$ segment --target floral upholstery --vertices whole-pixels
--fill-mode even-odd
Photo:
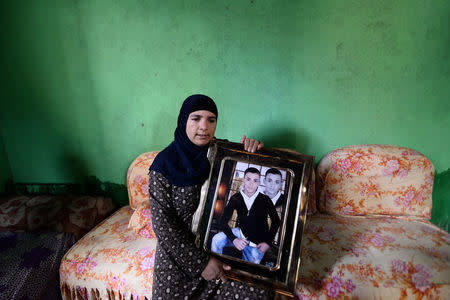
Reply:
[[[319,211],[332,214],[353,215],[381,214],[388,215],[407,215],[431,218],[432,195],[432,185],[434,177],[434,167],[426,157],[414,150],[401,147],[386,145],[360,145],[340,148],[330,152],[323,158],[318,167],[318,184],[322,189],[319,198]]]
[[[412,150],[393,146],[362,145],[337,149],[326,156],[319,164],[317,176],[317,192],[320,196],[319,207],[322,212],[308,217],[303,242],[301,267],[296,295],[300,299],[448,299],[450,294],[450,235],[428,222],[431,205],[431,191],[433,179],[433,166],[424,156]],[[130,201],[130,206],[124,207],[83,237],[64,257],[60,267],[61,285],[64,299],[151,299],[153,267],[156,239],[152,230],[147,197],[147,172],[156,152],[143,153],[130,166],[127,179]],[[365,180],[370,191],[357,189]],[[349,204],[353,210],[342,209]],[[413,191],[414,195],[408,197],[408,191]]]
[[[148,170],[159,151],[154,151],[150,152],[147,152],[140,155],[133,161],[128,169],[127,176],[127,185],[129,200],[130,205],[132,209],[136,209],[140,207],[144,204],[148,202]]]
[[[416,151],[401,147],[382,145],[357,145],[340,148],[330,152],[322,159],[317,168],[317,189],[319,209],[321,213],[308,217],[303,240],[301,269],[297,289],[298,299],[450,299],[450,235],[429,222],[432,201],[431,195],[434,172],[432,164],[421,154]]]
[[[151,297],[154,256],[156,245],[156,239],[144,239],[135,234],[133,230],[128,228],[128,223],[133,211],[130,206],[124,206],[83,237],[64,257],[60,267],[61,287],[64,299],[150,299]]]
[[[338,216],[317,214],[308,218],[304,238],[301,269],[297,291],[298,299],[449,299],[450,293],[450,235],[431,223],[406,217],[374,216]]]
[[[38,196],[8,196],[0,199],[0,231],[24,231],[28,232],[40,230],[50,230],[54,231],[72,233],[78,238],[85,234],[96,224],[111,212],[114,207],[111,199],[100,196],[46,195]]]
[[[133,161],[128,170],[127,175],[127,183],[130,205],[134,211],[130,219],[129,226],[137,234],[145,238],[154,238],[155,236],[153,231],[148,195],[148,170],[159,151],[153,151],[151,152],[147,152],[140,155]]]

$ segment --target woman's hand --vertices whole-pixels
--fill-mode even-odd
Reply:
[[[256,150],[260,150],[264,145],[264,143],[254,139],[249,139],[244,134],[240,142],[244,144],[244,148],[246,151],[254,153]]]
[[[225,275],[224,270],[229,270],[232,268],[229,266],[224,264],[220,261],[214,257],[210,257],[207,265],[203,271],[202,270],[201,276],[206,280],[210,280],[219,279],[223,282],[224,282],[228,281]]]

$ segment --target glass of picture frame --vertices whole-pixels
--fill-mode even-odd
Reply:
[[[216,257],[224,263],[231,266],[231,270],[226,272],[228,278],[272,290],[290,296],[294,296],[301,260],[302,235],[305,225],[308,199],[311,185],[314,157],[289,150],[274,148],[263,148],[255,153],[245,152],[243,144],[219,140],[215,140],[209,149],[208,156],[212,166],[206,192],[201,200],[199,209],[200,216],[196,232],[196,243],[211,255]]]

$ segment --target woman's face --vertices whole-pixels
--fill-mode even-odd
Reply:
[[[216,127],[216,115],[209,111],[205,110],[200,110],[190,113],[188,118],[186,126],[186,133],[191,142],[198,146],[205,146],[211,141],[214,136],[215,131]]]

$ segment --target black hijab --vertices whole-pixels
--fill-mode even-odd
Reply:
[[[213,100],[207,96],[199,94],[192,95],[185,99],[180,110],[177,123],[177,127],[174,133],[174,141],[167,147],[157,155],[149,170],[155,171],[160,173],[166,177],[170,183],[176,186],[190,186],[203,183],[208,177],[210,169],[210,164],[207,158],[207,153],[209,145],[202,146],[198,146],[191,142],[186,133],[186,125],[190,113],[200,110],[206,110],[212,112],[218,117],[217,108]]]

